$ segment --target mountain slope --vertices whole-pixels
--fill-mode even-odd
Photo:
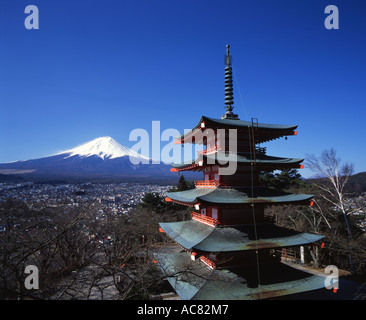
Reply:
[[[15,174],[29,180],[45,180],[64,179],[74,181],[97,180],[130,180],[144,182],[154,179],[154,181],[173,181],[177,180],[177,176],[170,172],[170,165],[162,164],[153,164],[151,160],[120,144],[110,137],[100,137],[75,148],[64,151],[52,156],[31,160],[0,164],[0,173],[5,174]],[[142,163],[135,165],[136,161],[130,162],[135,159],[144,161]]]
[[[359,172],[349,177],[349,179],[346,185],[345,186],[345,192],[349,195],[359,195],[365,192],[366,192],[366,172]],[[304,180],[309,183],[314,183],[329,182],[328,178],[323,178],[319,177],[321,178],[311,178]]]
[[[346,187],[347,191],[352,193],[359,194],[366,192],[366,172],[361,172],[351,176]]]
[[[103,159],[113,159],[121,157],[128,156],[149,160],[149,158],[141,155],[130,149],[122,145],[112,138],[107,136],[108,137],[103,137],[97,138],[80,146],[61,152],[56,155],[64,154],[68,154],[68,158],[76,155],[83,157],[97,156]]]

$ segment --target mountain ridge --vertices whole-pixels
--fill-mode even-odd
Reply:
[[[68,157],[71,157],[75,155],[83,156],[87,157],[95,155],[103,159],[107,158],[112,159],[125,156],[130,156],[147,160],[151,159],[138,153],[129,148],[122,145],[118,142],[109,136],[103,136],[105,137],[100,137],[85,143],[74,148],[59,152],[54,155],[69,154]]]
[[[51,156],[40,158],[0,164],[0,174],[6,174],[17,175],[27,180],[42,180],[40,181],[61,179],[71,181],[96,181],[100,180],[107,181],[143,181],[151,179],[155,181],[174,181],[178,178],[170,171],[171,166],[167,164],[154,162],[149,158],[138,153],[120,144],[109,136],[97,138],[74,148],[59,152]],[[196,176],[189,173],[184,176]]]

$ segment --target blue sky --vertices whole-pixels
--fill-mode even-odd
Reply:
[[[219,118],[224,112],[224,57],[226,44],[230,44],[234,70],[237,80],[234,84],[234,110],[243,121],[255,117],[261,123],[298,124],[298,136],[265,143],[269,155],[303,158],[306,153],[320,154],[322,150],[333,147],[343,161],[354,163],[356,172],[366,171],[365,125],[366,113],[366,6],[365,0],[239,0],[207,0],[203,1],[151,0],[116,1],[108,0],[71,1],[27,0],[4,0],[0,7],[0,163],[43,157],[75,146],[101,136],[110,136],[130,148],[135,142],[129,142],[129,133],[136,128],[151,130],[152,121],[161,121],[161,130],[174,128],[182,132],[195,126],[202,115]],[[39,10],[39,30],[27,30],[24,25],[26,5],[35,4]],[[327,15],[323,12],[327,5],[336,5],[339,10],[339,30],[327,30],[323,24]],[[312,174],[304,168],[301,172],[305,177]]]

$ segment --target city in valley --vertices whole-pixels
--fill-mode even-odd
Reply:
[[[96,183],[80,183],[76,184],[70,183],[61,184],[28,182],[14,183],[7,182],[5,183],[0,183],[0,203],[10,199],[24,202],[31,209],[37,211],[45,208],[68,207],[77,207],[81,205],[88,204],[97,203],[101,204],[101,210],[107,210],[116,214],[128,214],[133,207],[140,203],[145,194],[150,192],[157,193],[163,197],[165,193],[172,185],[155,185],[132,183],[112,183],[108,184]]]
[[[53,299],[57,300],[82,299],[127,299],[136,298],[145,299],[150,294],[159,293],[160,287],[154,282],[159,276],[151,254],[154,248],[149,244],[159,242],[160,237],[158,225],[161,214],[139,206],[147,194],[152,195],[161,202],[166,192],[172,185],[154,185],[134,183],[61,183],[5,182],[0,184],[0,243],[1,249],[0,298],[13,299]]]

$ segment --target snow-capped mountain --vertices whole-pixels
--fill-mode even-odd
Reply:
[[[149,158],[141,155],[134,151],[122,145],[111,137],[105,136],[107,137],[100,137],[72,149],[60,152],[56,155],[64,154],[68,154],[65,158],[76,156],[85,157],[95,156],[99,157],[103,159],[113,159],[121,157],[128,156],[149,160]]]
[[[160,164],[153,163],[150,159],[122,145],[110,137],[101,137],[76,147],[60,152],[51,156],[37,159],[0,164],[0,174],[13,174],[29,180],[41,180],[60,179],[69,181],[92,180],[116,180],[121,181],[125,180],[138,182],[155,181],[173,181],[177,180],[177,176],[170,172],[170,166],[162,163]],[[134,164],[140,161],[135,161],[131,162],[132,158],[142,161],[138,164]]]

